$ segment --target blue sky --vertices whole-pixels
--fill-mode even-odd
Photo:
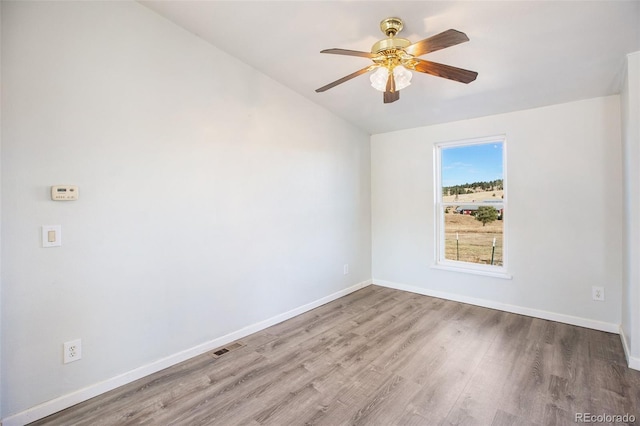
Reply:
[[[503,178],[502,142],[446,148],[442,149],[441,154],[442,186],[452,186],[467,183],[486,181],[491,181]]]

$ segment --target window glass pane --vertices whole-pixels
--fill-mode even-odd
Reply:
[[[486,265],[503,266],[503,225],[504,209],[502,205],[469,206],[465,209],[457,210],[455,206],[443,206],[444,228],[444,242],[445,246],[444,257],[447,260],[467,262]]]
[[[446,262],[463,262],[481,267],[492,266],[499,268],[504,267],[504,207],[506,202],[504,188],[504,139],[499,137],[494,140],[459,142],[439,145],[439,199],[440,219],[439,224],[440,246],[438,250],[440,260]]]
[[[447,202],[470,202],[487,201],[500,202],[503,198],[503,142],[498,142],[447,147],[441,147],[441,171],[442,201]]]

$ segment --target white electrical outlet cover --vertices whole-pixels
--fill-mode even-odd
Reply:
[[[64,364],[76,361],[82,358],[82,354],[81,339],[77,339],[75,340],[66,342],[63,344],[64,352],[63,357]]]
[[[592,289],[592,299],[596,301],[604,301],[605,299],[605,292],[604,287],[593,286]]]

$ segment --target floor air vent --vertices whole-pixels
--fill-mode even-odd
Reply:
[[[216,358],[217,358],[227,353],[245,346],[245,344],[241,342],[234,342],[224,347],[217,349],[212,352],[212,355]]]

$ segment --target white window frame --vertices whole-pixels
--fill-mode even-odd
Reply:
[[[444,142],[434,144],[434,173],[435,241],[435,262],[433,268],[509,279],[513,278],[508,272],[508,219],[510,215],[507,205],[508,201],[507,192],[507,139],[505,134],[492,136]],[[502,219],[503,229],[502,265],[486,265],[454,260],[445,259],[445,238],[444,211],[447,206],[459,205],[459,202],[443,202],[441,158],[442,149],[475,145],[489,144],[490,143],[502,143],[503,190],[504,196],[501,205],[505,212]],[[488,205],[495,206],[495,203],[488,203],[476,202],[477,205]]]

